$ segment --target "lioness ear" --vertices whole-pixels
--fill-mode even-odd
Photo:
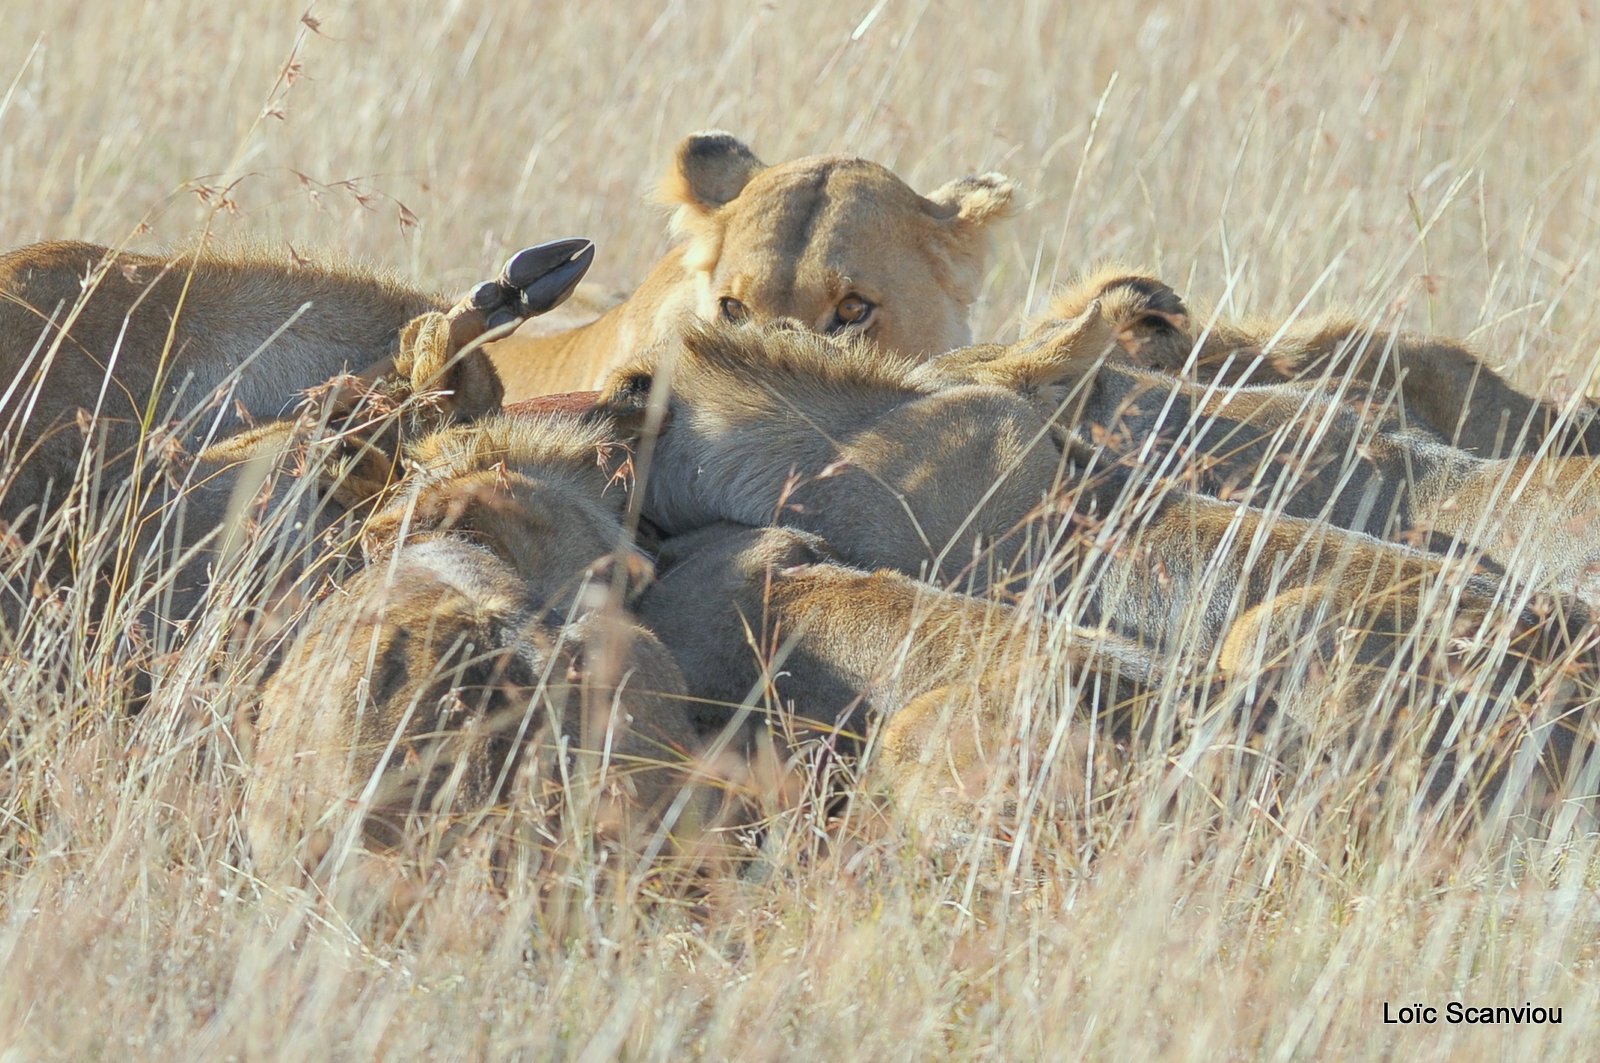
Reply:
[[[980,227],[1008,218],[1015,213],[1020,189],[1012,179],[996,171],[959,178],[946,184],[926,197],[934,209],[929,212],[942,219],[953,218],[959,223]]]
[[[976,298],[992,253],[997,223],[1014,213],[1019,190],[1015,182],[1001,174],[993,172],[956,179],[937,190],[925,199],[925,210],[935,221],[951,260],[951,281],[957,294],[969,303]]]
[[[755,174],[766,167],[741,140],[724,131],[713,130],[691,134],[678,145],[673,169],[664,180],[660,193],[662,201],[680,208],[679,217],[690,212],[705,214],[723,206],[737,197]]]

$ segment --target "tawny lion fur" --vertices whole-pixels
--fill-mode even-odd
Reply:
[[[1036,572],[1082,623],[1109,628],[1158,650],[1217,651],[1237,618],[1286,591],[1312,586],[1335,588],[1355,603],[1370,595],[1404,593],[1424,603],[1435,594],[1517,619],[1520,593],[1497,606],[1501,585],[1462,562],[1309,519],[1278,516],[1187,490],[1183,477],[1080,439],[1039,396],[1053,381],[1028,344],[919,364],[873,356],[798,330],[709,327],[689,332],[678,347],[612,380],[605,402],[611,408],[648,407],[659,375],[664,417],[647,464],[642,465],[644,514],[670,532],[683,533],[717,520],[796,527],[821,535],[846,562],[869,568],[887,567],[956,587],[992,592],[1014,577]]]
[[[1381,401],[1392,395],[1405,424],[1483,458],[1535,453],[1550,439],[1550,453],[1600,455],[1600,422],[1591,403],[1581,403],[1567,416],[1557,405],[1517,389],[1467,345],[1453,339],[1382,330],[1345,314],[1330,312],[1289,323],[1265,318],[1221,319],[1203,306],[1193,313],[1166,284],[1137,270],[1112,265],[1093,270],[1055,302],[1054,317],[1075,318],[1099,297],[1119,323],[1119,339],[1140,363],[1169,374],[1184,373],[1197,382],[1229,385],[1299,381],[1356,388]]]
[[[1038,571],[1080,622],[1130,639],[1147,656],[1192,651],[1227,675],[1275,693],[1287,679],[1280,648],[1340,632],[1327,654],[1351,657],[1360,668],[1295,679],[1284,695],[1291,720],[1313,734],[1341,728],[1346,739],[1397,740],[1388,720],[1364,726],[1369,687],[1402,666],[1415,673],[1403,701],[1430,724],[1423,745],[1446,778],[1461,749],[1442,746],[1462,700],[1487,716],[1466,737],[1502,735],[1513,721],[1526,719],[1535,763],[1563,772],[1594,725],[1586,706],[1596,690],[1593,647],[1584,642],[1588,611],[1566,598],[1531,600],[1462,562],[1308,519],[1278,516],[1206,496],[1064,431],[1041,394],[1051,383],[1028,346],[920,365],[870,355],[794,329],[700,329],[649,367],[613,379],[608,405],[647,407],[657,372],[667,388],[662,427],[644,476],[644,514],[680,535],[719,519],[783,525],[821,535],[844,561],[996,591],[993,574]],[[873,669],[898,655],[904,627],[871,619],[909,616],[910,605],[888,601],[881,588],[916,586],[889,575],[854,573],[846,592],[810,599],[803,618],[829,634],[820,666],[789,658],[774,671],[803,670],[806,690],[839,684],[818,702],[834,710],[871,690]],[[768,632],[773,611],[800,627],[788,590],[811,586],[802,568],[757,580],[746,571],[744,600],[715,626],[703,620],[670,637],[675,649],[711,636],[744,670],[709,660],[698,648],[679,659],[711,699],[738,702],[763,677],[744,631]],[[885,734],[889,766],[962,760],[915,722],[937,708],[959,720],[1004,720],[1015,689],[980,670],[952,695],[931,679],[907,700],[929,699]],[[1476,797],[1503,775],[1505,746],[1470,764]],[[701,602],[715,602],[717,579],[694,568],[692,554],[678,585]],[[962,657],[936,636],[926,641],[933,663]],[[945,571],[936,560],[976,557],[991,563]],[[959,813],[909,809],[949,826]],[[1460,686],[1463,661],[1482,679]],[[796,644],[803,651],[818,637],[802,634]]]
[[[1413,422],[1376,381],[1350,380],[1226,386],[1198,383],[1128,361],[1126,352],[1142,355],[1174,340],[1184,313],[1174,295],[1157,281],[1112,272],[1110,281],[1097,276],[1061,296],[1025,340],[1006,348],[969,348],[940,361],[954,380],[998,374],[1027,379],[1034,394],[1059,422],[1119,455],[1155,466],[1199,492],[1384,537],[1437,546],[1460,540],[1516,574],[1600,602],[1600,460],[1529,453],[1489,459],[1449,445],[1436,430]],[[1468,359],[1467,352],[1443,341],[1424,345],[1404,339],[1399,347],[1422,365],[1439,365],[1437,351]],[[1500,430],[1501,415],[1469,408],[1465,424],[1481,430],[1480,413]],[[1529,411],[1553,412],[1525,396]],[[1481,405],[1491,402],[1486,391],[1475,393]]]
[[[609,600],[611,560],[620,556],[629,572],[648,574],[648,564],[625,545],[621,516],[627,499],[602,460],[613,445],[605,429],[557,418],[499,418],[434,434],[409,449],[415,475],[371,524],[372,562],[315,610],[263,692],[246,814],[252,850],[264,870],[292,865],[330,875],[350,847],[415,868],[465,835],[518,787],[520,808],[585,778],[602,799],[599,828],[630,845],[650,836],[681,786],[692,735],[682,703],[683,677],[658,641]],[[559,768],[558,747],[590,762]]]
[[[315,266],[264,252],[199,252],[157,256],[64,242],[36,245],[0,255],[0,371],[12,384],[1,400],[10,475],[0,499],[0,516],[19,534],[43,543],[54,537],[63,513],[71,526],[94,529],[121,509],[131,514],[132,536],[112,545],[172,583],[157,614],[176,619],[187,616],[214,575],[207,570],[218,544],[240,538],[240,520],[264,516],[251,500],[258,494],[284,505],[292,493],[308,510],[277,523],[298,530],[289,554],[316,553],[316,532],[328,523],[319,492],[293,492],[288,467],[318,469],[342,494],[333,511],[387,483],[403,439],[498,408],[503,392],[484,353],[456,354],[485,328],[483,311],[417,292],[385,276],[348,265]],[[287,421],[276,421],[303,401],[306,390],[358,370],[367,377],[328,386],[323,404]],[[245,471],[234,452],[262,453],[261,434],[279,436],[283,453]],[[308,464],[305,444],[318,438],[331,447]],[[146,555],[160,549],[165,561],[151,566]],[[221,440],[197,461],[193,452]]]
[[[837,734],[845,748],[858,749],[870,728],[880,725],[876,768],[901,814],[939,848],[956,842],[977,828],[981,798],[997,779],[1015,778],[1015,706],[1019,689],[1054,690],[1059,679],[1070,680],[1073,703],[1062,710],[1129,717],[1135,700],[1163,676],[1162,663],[1148,649],[1100,630],[1054,630],[1048,653],[1015,609],[937,589],[890,570],[866,571],[838,564],[820,538],[793,529],[750,529],[721,523],[668,541],[661,547],[661,576],[639,600],[640,618],[659,633],[688,679],[702,731],[714,730],[736,716],[742,704],[775,708],[774,730]],[[1047,746],[1052,730],[1041,711],[1032,733],[1020,737],[1038,752]]]
[[[839,155],[810,156],[773,166],[764,165],[743,143],[725,132],[702,132],[680,142],[660,197],[676,210],[671,229],[683,241],[666,254],[629,298],[586,326],[551,335],[536,325],[490,347],[510,400],[597,387],[612,369],[674,332],[683,320],[718,320],[727,309],[756,323],[790,317],[821,333],[863,333],[884,350],[924,358],[970,342],[969,311],[985,277],[995,223],[1011,214],[1017,189],[1009,179],[995,172],[960,178],[922,197],[885,167],[861,158]],[[855,319],[862,305],[872,307],[867,318]]]

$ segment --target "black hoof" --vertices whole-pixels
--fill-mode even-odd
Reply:
[[[595,246],[586,239],[578,238],[551,242],[520,250],[508,260],[501,274],[500,283],[519,291],[519,308],[526,317],[545,313],[559,305],[570,295],[593,262]]]
[[[485,320],[485,329],[494,329],[506,324],[518,322],[524,319],[525,315],[514,309],[502,307],[488,314]]]
[[[493,281],[484,281],[475,286],[471,291],[469,297],[472,307],[480,311],[487,312],[493,310],[507,300],[507,293],[500,283]]]

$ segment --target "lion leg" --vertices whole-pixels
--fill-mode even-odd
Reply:
[[[879,734],[878,769],[884,773],[892,802],[899,814],[936,852],[950,849],[976,834],[984,819],[982,804],[996,772],[1003,769],[1000,759],[1005,740],[1003,702],[987,690],[975,689],[969,682],[938,687],[914,698],[892,715]]]
[[[1517,457],[1491,461],[1464,461],[1443,471],[1433,485],[1425,482],[1427,506],[1413,515],[1427,529],[1471,544],[1519,578],[1542,577],[1552,580],[1557,588],[1593,606],[1600,604],[1600,467],[1593,459],[1561,457],[1542,458]]]
[[[1559,780],[1597,769],[1592,752],[1597,731],[1592,708],[1600,671],[1584,610],[1564,608],[1559,601],[1509,614],[1473,594],[1457,605],[1412,589],[1356,597],[1335,586],[1321,585],[1287,591],[1239,617],[1224,642],[1220,666],[1235,681],[1255,682],[1295,724],[1311,748],[1331,754],[1355,783],[1410,777],[1430,798],[1455,800],[1484,810],[1512,785],[1511,800],[1520,801]]]
[[[362,381],[372,382],[389,375],[398,367],[403,375],[413,376],[411,365],[419,366],[429,378],[485,333],[551,311],[569,297],[594,260],[594,245],[586,239],[576,238],[549,242],[520,250],[508,259],[497,278],[481,282],[447,311],[423,313],[402,329],[400,352],[393,358],[381,360],[357,374]],[[486,358],[480,358],[482,365],[472,371],[477,375],[492,371]],[[413,349],[423,345],[422,353]]]
[[[1314,731],[1323,717],[1329,697],[1335,695],[1337,683],[1333,674],[1338,643],[1338,623],[1350,608],[1346,595],[1336,587],[1318,584],[1285,590],[1249,609],[1234,621],[1223,638],[1218,664],[1223,675],[1233,681],[1257,684],[1274,699],[1279,709],[1307,731]]]
[[[1190,314],[1182,299],[1167,284],[1152,276],[1118,266],[1106,266],[1082,278],[1053,299],[1049,313],[1052,318],[1077,319],[1097,303],[1118,345],[1145,365],[1170,371],[1180,368],[1188,358],[1193,342],[1190,332]]]
[[[1113,269],[1104,271],[1062,292],[1023,340],[1007,347],[975,346],[949,351],[932,363],[939,378],[951,382],[987,384],[1029,392],[1045,386],[1070,390],[1120,350],[1147,363],[1171,361],[1174,368],[1182,364],[1192,345],[1187,334],[1189,317],[1181,301],[1170,288],[1156,280]]]

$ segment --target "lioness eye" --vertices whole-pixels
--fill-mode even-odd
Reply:
[[[874,304],[856,294],[852,294],[845,297],[837,306],[835,312],[835,330],[854,327],[864,327],[871,317],[876,308]]]
[[[722,297],[719,302],[720,312],[724,320],[731,322],[742,321],[747,315],[747,310],[743,303],[732,297]]]

